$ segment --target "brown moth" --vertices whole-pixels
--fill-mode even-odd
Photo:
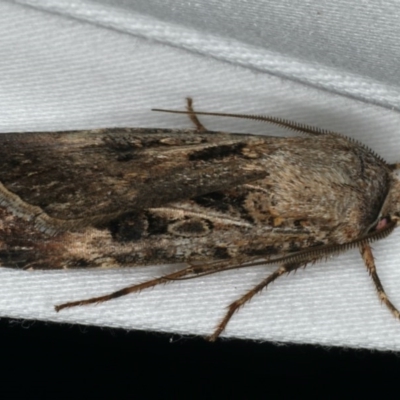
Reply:
[[[106,301],[164,283],[239,268],[263,264],[276,264],[278,268],[252,289],[230,305],[226,314],[208,340],[214,340],[221,334],[234,312],[270,283],[284,274],[354,247],[358,247],[380,297],[397,319],[400,314],[387,297],[378,277],[369,243],[388,236],[400,221],[400,182],[395,173],[397,165],[389,164],[360,143],[336,133],[271,117],[194,112],[189,98],[187,113],[197,129],[185,130],[122,128],[44,133],[16,133],[0,135],[0,262],[2,266],[19,269],[51,269],[121,267],[167,263],[187,263],[186,267],[176,272],[99,297],[57,305],[55,310]],[[247,118],[270,122],[307,135],[295,137],[272,137],[207,131],[196,116],[201,114]]]

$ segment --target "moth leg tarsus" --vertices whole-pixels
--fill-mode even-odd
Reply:
[[[213,334],[207,338],[209,341],[214,342],[220,335],[226,327],[229,321],[235,312],[246,303],[252,299],[254,295],[255,295],[270,284],[281,276],[297,269],[304,265],[302,262],[297,264],[290,264],[282,265],[272,273],[265,279],[253,288],[240,298],[235,301],[228,306],[228,310],[224,317],[218,325]]]
[[[192,98],[188,97],[186,99],[187,104],[186,108],[190,119],[195,126],[197,131],[200,132],[204,132],[208,130],[204,127],[204,126],[199,120],[193,108],[193,102]]]
[[[397,309],[389,299],[384,289],[376,270],[374,259],[371,247],[368,243],[364,243],[359,246],[360,252],[366,267],[372,279],[380,299],[387,307],[389,309],[396,319],[400,319],[400,313]]]
[[[193,272],[192,267],[188,267],[173,273],[138,284],[132,285],[106,295],[101,296],[78,301],[69,302],[58,305],[55,306],[55,311],[59,312],[61,310],[66,308],[70,308],[74,307],[105,302],[114,299],[130,294],[130,293],[139,292],[145,289],[170,282]]]

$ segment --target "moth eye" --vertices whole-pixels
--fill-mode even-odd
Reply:
[[[383,229],[387,226],[390,221],[390,218],[384,217],[386,218],[381,218],[375,226],[374,230],[379,230]]]

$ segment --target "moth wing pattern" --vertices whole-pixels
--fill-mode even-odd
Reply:
[[[379,280],[368,243],[386,236],[395,228],[397,215],[392,215],[389,205],[393,167],[363,146],[340,135],[272,118],[264,119],[313,136],[309,137],[279,138],[206,131],[188,101],[188,112],[198,130],[180,130],[121,128],[93,131],[17,134],[5,134],[1,137],[0,156],[0,218],[2,225],[0,232],[0,258],[3,265],[23,269],[79,268],[111,266],[131,266],[170,262],[190,264],[182,270],[99,297],[66,303],[56,307],[57,311],[74,306],[102,302],[163,283],[258,264],[260,259],[269,264],[276,263],[279,267],[258,285],[229,306],[227,314],[209,339],[214,340],[222,333],[233,314],[256,294],[277,278],[302,266],[358,246],[381,298],[396,317],[400,314],[387,297]]]
[[[0,167],[2,171],[0,193],[0,204],[18,211],[22,217],[37,213],[48,218],[41,224],[50,229],[53,224],[55,230],[74,229],[109,220],[125,213],[164,205],[169,202],[182,200],[263,177],[265,173],[260,166],[254,165],[251,159],[252,148],[257,146],[259,139],[250,136],[210,133],[195,134],[191,131],[175,131],[156,129],[114,128],[108,130],[46,133],[2,134],[0,138]]]

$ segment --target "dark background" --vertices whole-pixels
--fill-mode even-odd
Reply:
[[[400,368],[400,357],[396,353],[336,348],[325,348],[307,345],[280,345],[239,340],[221,339],[213,344],[197,337],[182,337],[176,335],[83,326],[2,319],[0,323],[1,350],[0,357],[2,371],[0,381],[2,398],[57,398],[61,397],[76,398],[214,398],[277,398],[311,393],[324,398],[335,398],[334,393],[350,391],[356,395],[371,394],[371,390],[375,390],[382,396],[388,389],[394,399],[399,396]]]

